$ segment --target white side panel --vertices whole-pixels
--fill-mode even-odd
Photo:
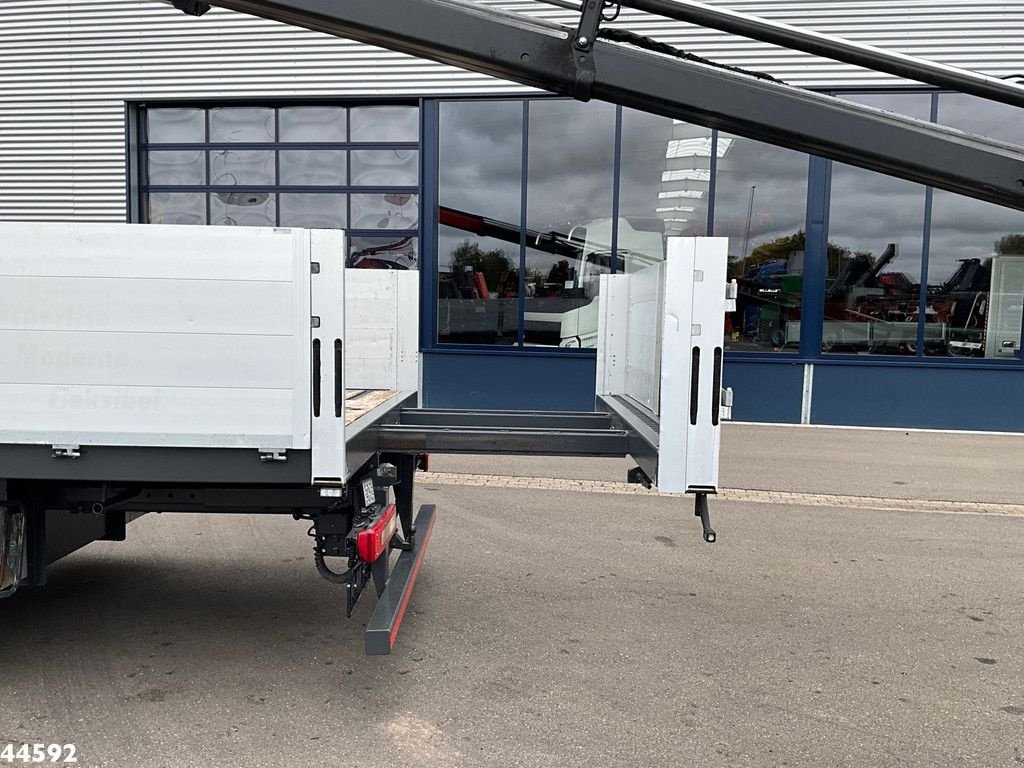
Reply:
[[[396,385],[394,389],[401,391],[418,391],[420,387],[419,321],[420,297],[420,271],[399,272],[395,270],[394,276],[397,286],[398,303],[395,309],[396,332]]]
[[[330,230],[311,230],[309,234],[311,246],[307,270],[311,270],[311,312],[314,319],[310,333],[313,358],[312,431],[312,483],[339,483],[347,478],[345,447],[345,359],[349,352],[345,342],[346,293],[344,259],[346,248],[344,233]]]
[[[290,335],[231,335],[212,332],[176,333],[154,333],[134,329],[124,332],[61,330],[35,331],[0,330],[0,384],[181,387],[226,388],[290,391],[292,383],[292,348],[295,340]],[[122,327],[134,326],[127,318]],[[45,302],[46,293],[36,294]]]
[[[694,280],[692,286],[692,347],[700,350],[699,381],[691,383],[697,390],[697,413],[696,424],[690,419],[687,442],[687,490],[717,489],[718,484],[721,431],[720,420],[720,402],[722,383],[724,316],[726,308],[727,267],[728,261],[727,238],[696,238],[692,240],[694,251]],[[669,248],[685,249],[686,243],[681,239],[672,239]],[[670,275],[669,286],[674,285]]]
[[[664,492],[713,491],[717,489],[720,439],[721,387],[723,328],[727,297],[727,240],[720,238],[673,238],[669,240],[666,263],[625,277],[630,284],[629,331],[630,354],[625,393],[642,404],[644,374],[657,376],[655,389],[659,395],[654,410],[658,420],[658,454],[656,484]],[[649,305],[657,307],[657,326],[653,343],[648,337]],[[654,362],[643,354],[655,349],[657,356]],[[651,275],[658,277],[655,285],[651,285]]]
[[[596,394],[601,395],[611,395],[623,393],[626,387],[626,353],[629,283],[629,276],[625,274],[600,276],[599,296],[592,303],[597,306],[598,315],[597,371]]]
[[[0,224],[0,419],[0,442],[54,444],[199,447],[308,448],[308,276],[308,243],[300,230],[60,224]]]
[[[345,371],[348,389],[417,390],[419,382],[418,322],[419,302],[419,273],[393,270],[353,270],[346,271],[346,349]]]
[[[655,414],[659,412],[660,360],[660,333],[663,283],[665,264],[661,263],[632,274],[628,282],[628,300],[626,326],[626,366],[624,394],[642,405]]]
[[[986,345],[985,358],[1011,359],[1020,351],[1022,343],[1021,335],[1024,289],[1024,257],[1000,255],[992,259],[990,306],[987,313]]]
[[[120,282],[124,289],[116,293],[109,292],[109,277],[51,277],[6,275],[2,278],[10,287],[0,308],[0,329],[21,329],[27,331],[73,331],[81,333],[114,332],[121,330],[125,317],[137,318],[135,333],[188,334],[202,330],[215,331],[225,337],[232,335],[291,336],[293,323],[289,315],[293,300],[291,281],[238,281],[227,279],[188,280],[168,277],[148,278],[125,278]],[[246,302],[254,302],[266,311],[242,315],[224,312],[224,307],[239,305]]]
[[[724,317],[728,302],[726,238],[669,238],[666,261],[632,274],[602,276],[597,369],[597,392],[601,395],[624,395],[649,409],[657,421],[657,437],[644,437],[657,451],[657,466],[652,479],[663,492],[713,492],[717,490],[719,465]],[[620,348],[626,351],[625,373],[616,360]]]
[[[0,277],[84,278],[150,280],[170,280],[292,283],[293,278],[291,230],[230,227],[188,227],[165,225],[147,225],[148,229],[131,225],[105,225],[4,223],[1,230],[4,246],[0,251]],[[81,301],[85,309],[97,309],[97,297],[83,295]]]
[[[691,353],[693,298],[693,279],[697,239],[693,238],[673,238],[668,241],[665,281],[667,285],[662,323],[662,360],[660,376],[661,408],[659,419],[659,443],[657,476],[655,480],[659,490],[666,492],[683,492],[687,490],[687,457],[690,446],[690,401],[692,362]]]
[[[259,390],[242,388],[147,386],[44,385],[19,383],[0,385],[0,412],[4,427],[0,432],[0,443],[28,443],[81,445],[213,447],[222,448],[268,448],[283,449],[305,447],[290,444],[293,425],[293,397],[290,389]]]

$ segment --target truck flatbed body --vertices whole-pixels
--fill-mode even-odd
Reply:
[[[94,540],[122,540],[129,522],[142,514],[183,512],[288,514],[312,523],[316,567],[326,580],[347,585],[347,613],[371,581],[381,599],[367,634],[368,653],[390,652],[436,516],[432,507],[413,514],[413,486],[421,457],[431,451],[636,457],[639,481],[706,497],[717,485],[718,421],[721,415],[721,337],[698,330],[721,327],[728,300],[725,241],[718,239],[672,239],[662,262],[633,273],[604,277],[594,311],[600,315],[595,411],[567,413],[422,409],[419,402],[418,272],[345,269],[346,235],[341,231],[63,224],[0,224],[7,247],[0,255],[0,552],[18,562],[1,563],[9,589],[46,583],[46,566]],[[662,426],[667,434],[685,433],[682,453],[657,435]],[[634,405],[621,411],[643,416],[625,418],[608,404],[621,398]],[[349,558],[347,571],[327,565],[331,558]],[[701,353],[705,364],[681,364]]]

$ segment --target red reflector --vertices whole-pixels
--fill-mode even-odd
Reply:
[[[373,562],[385,553],[397,529],[396,504],[391,504],[374,524],[365,530],[360,532],[357,537],[357,552],[359,557],[366,562]]]
[[[424,454],[421,458],[421,469],[426,472],[429,471],[430,458],[429,454]]]

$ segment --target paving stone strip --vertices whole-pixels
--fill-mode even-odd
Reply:
[[[910,511],[955,514],[975,514],[1011,517],[1024,517],[1024,504],[1015,504],[961,501],[946,501],[858,496],[729,488],[721,490],[716,498],[727,501],[805,506],[838,507],[892,511]],[[428,486],[437,485],[474,486],[492,488],[522,488],[539,490],[568,491],[627,495],[680,496],[684,494],[669,494],[647,489],[640,485],[618,482],[438,472],[429,472],[421,475],[420,482]]]

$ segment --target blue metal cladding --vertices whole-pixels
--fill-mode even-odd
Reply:
[[[514,355],[473,352],[422,352],[423,400],[424,407],[517,410],[546,410],[593,411],[595,406],[596,359],[592,356],[576,355]]]
[[[730,359],[727,355],[723,371],[724,386],[733,388],[734,394],[733,419],[739,421],[800,424],[801,414],[804,365],[801,361],[780,362]]]
[[[811,423],[832,425],[979,430],[1015,432],[1024,431],[1024,391],[1018,366],[994,366],[963,368],[911,365],[887,366],[818,364],[814,372],[814,395],[811,411]]]

